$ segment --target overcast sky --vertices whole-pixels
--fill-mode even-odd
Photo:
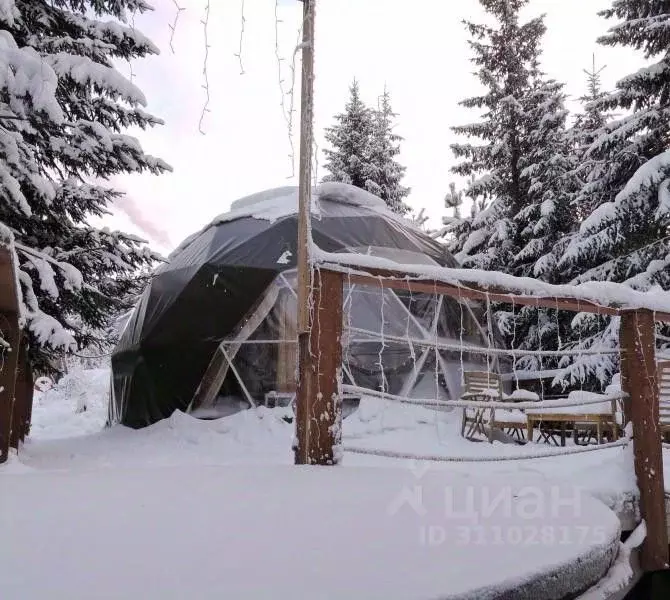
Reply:
[[[132,76],[148,98],[148,110],[163,119],[166,125],[138,135],[146,152],[164,158],[175,171],[158,177],[148,175],[116,178],[113,184],[127,192],[129,197],[108,221],[111,226],[144,235],[157,250],[165,252],[225,210],[233,200],[256,191],[293,183],[289,139],[281,103],[276,41],[275,0],[246,0],[241,57],[244,75],[237,55],[240,44],[242,0],[210,0],[207,72],[209,83],[209,108],[198,131],[205,99],[203,67],[205,60],[204,25],[206,0],[152,0],[155,11],[137,18],[134,25],[153,40],[162,54],[133,63]],[[321,148],[323,128],[331,124],[333,114],[342,110],[352,78],[358,78],[364,99],[373,106],[385,84],[391,92],[394,110],[398,113],[397,132],[405,138],[400,159],[407,167],[406,184],[413,188],[409,202],[416,210],[424,206],[435,225],[444,212],[443,199],[452,177],[448,170],[455,162],[448,146],[456,140],[449,126],[477,120],[477,113],[458,107],[458,102],[479,89],[473,72],[462,18],[481,20],[482,15],[478,0],[319,0],[317,9],[315,132]],[[567,84],[567,93],[575,99],[586,90],[583,69],[590,66],[593,52],[598,63],[607,65],[602,77],[606,88],[642,64],[642,57],[628,50],[599,47],[595,41],[610,25],[595,13],[611,4],[611,0],[532,0],[525,17],[545,13],[548,30],[544,43],[543,68],[551,76]],[[297,0],[279,0],[278,48],[286,93],[290,87],[290,66],[303,4]],[[178,13],[177,6],[181,6],[173,37],[171,27]],[[295,109],[299,110],[299,90],[296,85]],[[124,64],[121,69],[130,77],[130,67]],[[296,145],[299,120],[295,119]]]

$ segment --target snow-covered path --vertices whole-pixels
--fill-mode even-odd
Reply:
[[[294,427],[284,421],[285,411],[261,408],[213,421],[201,421],[180,413],[141,431],[120,427],[103,429],[106,418],[106,393],[110,372],[102,370],[86,372],[84,380],[75,378],[68,387],[69,393],[54,389],[36,398],[32,434],[21,454],[21,465],[31,468],[52,470],[183,465],[292,464],[291,442]],[[512,444],[470,442],[459,435],[459,412],[439,413],[418,407],[398,405],[368,397],[344,423],[344,443],[358,446],[449,456],[480,456],[521,455],[537,451],[538,445],[520,446]],[[619,448],[574,456],[506,462],[479,463],[430,463],[425,466],[431,470],[445,470],[453,473],[487,481],[497,480],[538,485],[568,484],[580,487],[609,505],[629,526],[636,489],[630,449]],[[345,453],[343,466],[412,468],[413,461]],[[75,413],[80,394],[86,394],[88,410],[79,414]]]
[[[196,598],[398,598],[471,597],[482,600],[488,597],[487,589],[499,591],[528,584],[537,574],[566,574],[561,591],[569,590],[575,576],[587,585],[612,558],[612,540],[618,540],[618,519],[599,502],[585,497],[572,508],[568,491],[563,491],[565,504],[554,516],[549,505],[554,491],[543,489],[538,509],[515,498],[510,512],[503,506],[475,522],[447,514],[444,502],[446,489],[456,494],[455,508],[462,512],[467,484],[462,478],[446,478],[437,472],[421,477],[422,502],[415,506],[402,495],[416,485],[416,475],[396,469],[319,469],[258,466],[171,467],[3,475],[3,493],[0,499],[0,529],[13,543],[0,545],[0,581],[4,599],[141,598],[145,599]],[[548,584],[544,577],[528,598],[562,597],[538,594]],[[495,488],[494,494],[505,494],[504,488]]]
[[[292,426],[283,420],[284,411],[261,408],[214,421],[199,421],[181,413],[139,432],[122,427],[104,429],[106,372],[88,373],[89,382],[82,386],[89,409],[76,415],[77,385],[66,393],[55,389],[36,400],[33,433],[19,457],[0,470],[0,537],[16,541],[0,547],[0,588],[5,599],[64,598],[178,598],[185,597],[286,598],[291,597],[372,598],[490,597],[512,587],[529,598],[545,598],[548,576],[559,599],[570,588],[586,587],[605,571],[617,547],[620,522],[605,504],[623,514],[635,493],[629,449],[614,449],[582,455],[499,463],[443,463],[436,465],[346,453],[342,468],[311,469],[291,467]],[[344,421],[345,441],[358,445],[446,455],[489,455],[528,453],[527,446],[470,443],[458,436],[458,415],[368,401]]]

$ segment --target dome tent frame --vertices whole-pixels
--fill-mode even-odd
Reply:
[[[297,188],[277,188],[242,199],[232,204],[231,210],[188,239],[170,257],[169,262],[158,269],[126,324],[112,358],[113,386],[109,420],[140,428],[193,406],[196,393],[217,377],[217,372],[212,365],[214,358],[228,348],[221,343],[234,341],[246,327],[255,344],[243,344],[231,361],[219,360],[219,369],[227,369],[227,381],[236,368],[247,388],[256,381],[252,370],[240,360],[251,345],[263,350],[264,369],[270,372],[279,336],[261,349],[258,327],[251,325],[259,306],[281,274],[285,280],[296,267],[297,241]],[[389,211],[383,201],[364,191],[345,184],[328,183],[315,188],[311,208],[312,239],[322,250],[393,257],[419,265],[458,266],[443,246],[399,216]],[[409,347],[405,338],[404,321],[410,320],[392,297],[371,298],[366,304],[361,293],[355,291],[351,309],[358,329],[376,330],[377,337],[359,331],[355,335],[368,338],[367,343],[351,347],[349,354],[360,370],[366,367],[362,354],[378,354],[379,339],[396,334],[403,337],[404,352],[399,341],[389,342],[384,359],[401,373],[403,360],[409,362]],[[418,347],[430,329],[430,294],[399,297],[424,328],[414,328],[410,337]],[[433,366],[433,372],[445,372],[460,383],[460,364],[445,350],[431,361],[426,357],[424,369]],[[482,307],[474,304],[462,312],[474,320],[472,346],[487,347]],[[379,322],[381,298],[388,307],[394,302],[404,329],[398,332],[388,320],[375,327],[359,326],[365,318]],[[441,309],[439,336],[458,341],[454,331],[458,302],[454,301]],[[366,373],[370,387],[377,390],[384,373]],[[263,389],[249,392],[255,402],[263,402]],[[452,395],[456,385],[452,384],[447,395]],[[354,373],[358,383],[361,375]]]
[[[429,374],[436,381],[438,375],[444,381],[445,393],[441,394],[436,387],[436,395],[446,399],[459,397],[461,392],[460,372],[456,373],[451,365],[440,352],[440,348],[453,348],[456,343],[466,356],[469,346],[462,339],[440,335],[440,322],[444,319],[443,308],[450,299],[438,295],[433,311],[420,320],[393,290],[387,290],[370,298],[372,305],[385,304],[385,311],[396,318],[370,325],[366,314],[367,327],[362,323],[353,323],[350,308],[357,290],[356,284],[345,285],[344,294],[345,317],[343,325],[342,345],[344,358],[342,362],[343,379],[353,386],[359,386],[359,382],[347,358],[361,344],[373,344],[377,346],[388,342],[409,345],[412,367],[403,377],[402,386],[394,391],[403,396],[411,395],[424,376]],[[227,377],[234,377],[246,402],[251,406],[257,406],[259,398],[247,388],[247,377],[236,367],[235,359],[245,345],[283,345],[289,348],[291,381],[295,382],[297,364],[296,307],[297,296],[295,270],[280,273],[237,333],[221,342],[214,355],[189,408],[195,416],[215,416],[217,412],[215,408],[218,393]],[[289,330],[294,334],[290,337],[268,334],[267,320],[275,310],[280,321],[290,321]],[[466,321],[475,327],[482,340],[489,336],[475,315],[472,304],[464,301],[461,305],[464,314],[459,323]],[[268,399],[280,396],[291,398],[295,397],[295,385],[278,385],[279,389],[270,389],[259,400],[268,404]],[[285,303],[276,312],[281,290],[289,291],[291,301],[287,307]],[[499,369],[499,357],[492,356],[489,367],[495,370]],[[463,364],[472,368],[482,366],[466,359]],[[432,366],[429,372],[424,367],[432,353]],[[470,350],[481,351],[481,346],[470,346]],[[255,338],[254,334],[260,330],[266,332]],[[287,377],[278,377],[285,384]],[[404,323],[401,328],[397,327],[397,322]]]

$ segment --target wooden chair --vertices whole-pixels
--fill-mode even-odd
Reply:
[[[463,408],[461,435],[466,438],[473,439],[476,434],[480,434],[492,442],[494,430],[499,429],[505,431],[513,437],[517,437],[518,441],[523,441],[526,424],[525,416],[519,411],[476,407],[470,408]],[[469,371],[464,373],[464,391],[460,399],[480,402],[493,401],[497,402],[507,400],[503,390],[503,380],[500,374],[489,372]],[[513,404],[509,404],[512,410]]]
[[[502,399],[502,380],[498,374],[486,372],[464,371],[464,389],[460,399],[481,402]],[[491,427],[487,435],[486,427],[489,423],[492,410],[478,407],[468,408],[463,408],[461,434],[465,438],[472,439],[477,433],[491,440]]]
[[[659,415],[662,438],[666,442],[670,441],[670,361],[659,361],[657,364],[657,376],[659,388]]]

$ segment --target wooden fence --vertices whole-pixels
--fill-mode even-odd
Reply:
[[[346,274],[347,281],[360,285],[445,295],[460,299],[490,300],[562,310],[579,311],[621,316],[620,340],[622,388],[629,396],[625,415],[633,424],[635,468],[640,495],[641,515],[647,526],[647,536],[641,549],[641,563],[644,569],[651,571],[668,568],[668,538],[665,507],[661,433],[659,423],[659,392],[657,383],[655,353],[655,320],[670,322],[670,314],[643,309],[631,310],[567,298],[543,298],[515,294],[502,289],[488,290],[471,285],[461,287],[418,277],[414,279],[403,273],[368,269],[364,272],[359,268],[356,274]],[[341,406],[338,387],[340,377],[344,273],[322,267],[314,271],[312,309],[310,313],[310,335],[300,339],[298,392],[296,414],[296,435],[295,464],[331,465],[337,463],[336,450],[339,446],[341,433]]]
[[[33,391],[33,379],[27,355],[26,339],[22,335],[19,320],[19,301],[13,251],[4,246],[0,246],[0,335],[2,347],[0,349],[0,464],[7,461],[10,447],[17,449],[29,431],[32,411]]]

